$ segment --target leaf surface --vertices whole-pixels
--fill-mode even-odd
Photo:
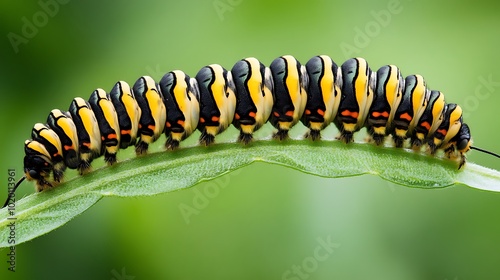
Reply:
[[[0,209],[0,236],[9,237],[11,223],[15,221],[16,245],[25,242],[56,229],[87,209],[105,196],[128,197],[150,196],[191,187],[202,181],[210,180],[255,162],[264,162],[292,168],[302,172],[328,178],[333,178],[372,174],[397,184],[420,188],[440,188],[460,184],[479,189],[500,192],[500,172],[469,163],[461,171],[457,170],[457,163],[449,160],[437,158],[407,150],[356,143],[346,145],[338,141],[323,141],[315,142],[300,140],[289,140],[284,142],[270,141],[257,141],[247,146],[236,143],[217,144],[209,147],[198,146],[180,149],[172,152],[160,152],[130,159],[111,166],[99,169],[83,176],[79,176],[60,185],[51,190],[32,194],[16,202],[13,217],[8,208]],[[1,238],[0,248],[10,246],[7,238]]]

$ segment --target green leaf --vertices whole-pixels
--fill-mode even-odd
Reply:
[[[411,187],[426,188],[441,188],[460,183],[475,188],[492,191],[500,191],[500,172],[469,163],[461,171],[457,170],[457,163],[449,160],[437,158],[407,150],[356,143],[346,145],[338,141],[323,141],[289,140],[284,142],[270,141],[257,141],[247,146],[236,143],[217,144],[210,147],[199,146],[184,148],[171,152],[160,152],[124,161],[110,167],[102,168],[83,176],[79,176],[51,190],[30,195],[16,202],[15,209],[16,244],[20,244],[56,229],[87,209],[104,196],[130,197],[156,195],[190,187],[200,182],[212,179],[257,161],[286,166],[310,174],[331,178],[373,174],[395,183]],[[8,209],[4,208],[0,212],[0,236],[9,236],[11,222]],[[0,247],[9,247],[8,238],[1,238]]]

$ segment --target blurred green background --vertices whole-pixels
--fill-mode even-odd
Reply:
[[[146,198],[124,199],[105,199],[58,230],[17,247],[17,272],[7,272],[6,250],[0,251],[0,279],[358,279],[497,279],[500,274],[500,195],[459,186],[438,190],[412,189],[392,184],[373,176],[338,179],[323,179],[277,166],[254,164],[239,171],[183,191]],[[159,79],[167,71],[181,69],[193,76],[204,64],[217,63],[229,68],[242,57],[255,56],[267,65],[279,55],[292,54],[303,63],[316,54],[329,54],[339,65],[352,55],[365,57],[374,71],[384,64],[397,64],[405,75],[422,73],[430,88],[444,91],[447,101],[462,104],[477,146],[498,152],[499,124],[496,115],[500,101],[500,18],[496,1],[291,1],[246,0],[188,1],[65,1],[7,1],[0,3],[0,57],[1,126],[4,134],[0,139],[0,182],[6,186],[8,168],[15,168],[19,177],[22,172],[23,144],[35,122],[43,122],[52,108],[66,109],[75,95],[87,98],[97,86],[109,90],[118,79],[132,83],[143,74]],[[499,160],[474,151],[469,154],[469,161],[500,170]],[[336,243],[334,252],[320,251],[322,259],[315,258],[315,251],[320,245],[318,238]],[[17,193],[18,198],[34,192],[31,184],[24,184]],[[192,215],[184,217],[180,209],[186,206],[196,210]],[[25,37],[11,44],[12,33]],[[333,137],[337,131],[330,127],[326,137]],[[271,128],[265,127],[259,136],[267,136]],[[152,149],[159,150],[164,141],[163,137]],[[225,137],[236,138],[236,130],[231,130]],[[299,136],[304,130],[299,127],[292,132]],[[35,23],[35,29],[29,29],[26,22]],[[5,200],[6,191],[1,191],[0,200]],[[294,272],[294,265],[303,272]]]

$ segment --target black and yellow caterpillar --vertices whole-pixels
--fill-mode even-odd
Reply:
[[[396,147],[408,146],[419,151],[425,144],[430,154],[442,149],[447,157],[459,161],[459,169],[465,164],[467,151],[472,148],[498,156],[473,146],[469,126],[462,121],[462,108],[458,105],[445,102],[443,92],[429,89],[421,75],[411,75],[403,78],[399,69],[393,65],[386,65],[373,72],[364,58],[351,58],[339,66],[328,56],[324,55],[312,57],[305,65],[301,65],[293,56],[286,55],[275,59],[268,68],[255,58],[246,58],[237,62],[230,71],[217,64],[205,66],[192,78],[180,70],[170,71],[157,83],[149,76],[140,77],[131,88],[125,81],[118,81],[108,94],[103,89],[96,89],[87,101],[78,97],[73,100],[68,111],[52,110],[45,124],[37,123],[32,130],[31,139],[25,141],[24,177],[17,183],[15,189],[24,179],[36,181],[37,190],[41,191],[60,182],[66,168],[78,169],[81,175],[89,170],[92,160],[103,155],[108,164],[115,163],[118,150],[134,145],[137,155],[146,153],[150,144],[155,142],[164,132],[167,138],[166,149],[174,149],[197,129],[201,132],[199,142],[203,145],[209,145],[214,142],[216,136],[233,124],[240,132],[238,140],[244,144],[251,142],[253,133],[268,121],[277,129],[273,137],[282,140],[288,138],[288,131],[300,120],[309,130],[304,137],[319,140],[323,129],[333,122],[340,132],[338,139],[346,143],[352,142],[354,133],[366,127],[371,140],[377,145],[384,143],[387,136],[391,135]]]

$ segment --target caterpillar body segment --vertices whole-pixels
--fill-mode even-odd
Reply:
[[[199,91],[197,81],[191,78],[183,72],[179,70],[175,70],[165,74],[158,84],[158,88],[163,96],[163,101],[167,112],[168,112],[166,121],[165,132],[167,138],[166,149],[174,149],[178,147],[180,142],[192,134],[197,127],[199,119]]]
[[[374,98],[367,117],[366,126],[369,134],[377,145],[381,145],[386,137],[392,129],[395,112],[401,102],[405,82],[399,69],[393,65],[386,65],[378,69],[376,73],[376,82],[374,88]]]
[[[301,118],[304,112],[307,100],[307,95],[306,90],[308,77],[304,67],[292,56],[286,55],[275,59],[271,64],[270,68],[272,76],[274,88],[274,102],[271,115],[269,121],[277,130],[274,137],[281,140],[288,138],[288,132]]]
[[[156,141],[160,137],[164,130],[166,123],[167,113],[161,93],[157,89],[155,82],[150,76],[143,76],[136,81],[133,87],[133,91],[138,104],[141,110],[141,115],[138,126],[138,140],[136,144],[136,154],[138,155],[145,154],[150,144]]]
[[[402,99],[395,113],[394,120],[394,127],[392,134],[396,147],[402,147],[404,142],[411,133],[418,122],[426,107],[429,93],[425,82],[422,76],[418,75],[410,75],[405,78],[405,87],[403,92]]]
[[[460,106],[454,103],[450,103],[445,105],[443,121],[441,123],[430,139],[428,140],[428,144],[431,154],[435,154],[438,149],[446,150],[448,147],[449,141],[459,133],[462,123],[462,110]]]
[[[47,123],[48,127],[52,129],[57,135],[61,143],[64,160],[65,165],[70,168],[73,169],[77,168],[79,163],[79,149],[78,151],[79,144],[76,127],[73,121],[69,116],[58,109],[53,109],[50,113],[47,119]]]
[[[102,144],[101,148],[104,152],[104,159],[110,165],[116,162],[116,155],[120,147],[120,142],[121,136],[117,113],[109,97],[103,89],[99,88],[93,91],[89,99],[89,103],[96,117],[101,136]]]
[[[200,97],[200,116],[197,129],[202,133],[199,140],[202,145],[209,145],[215,141],[215,136],[227,129],[232,122],[235,114],[236,104],[235,84],[233,80],[232,73],[228,71],[218,64],[212,64],[202,68],[195,77],[198,85]]]
[[[59,161],[64,164],[63,157],[62,146],[59,137],[53,130],[49,128],[44,124],[40,123],[36,123],[32,130],[31,139],[35,140],[44,146],[48,153],[50,157],[53,161]]]
[[[414,130],[411,137],[411,144],[414,149],[418,149],[422,145],[429,135],[433,135],[443,120],[443,115],[445,107],[445,103],[444,96],[440,91],[432,90],[430,92],[429,99],[427,105]]]
[[[373,88],[374,78],[366,60],[362,58],[353,58],[348,60],[341,65],[343,83],[342,81],[341,96],[337,116],[334,122],[340,131],[339,139],[345,143],[349,143],[353,141],[353,134],[358,131],[363,127],[371,105],[373,100]]]
[[[96,117],[89,103],[80,97],[76,97],[72,101],[68,111],[76,127],[79,141],[79,150],[80,162],[77,168],[82,175],[90,169],[90,165],[93,159],[101,156],[102,152],[101,145],[102,145],[101,134]]]
[[[235,115],[233,121],[233,125],[240,130],[240,135],[238,139],[241,143],[247,144],[253,140],[253,133],[266,123],[269,118],[274,102],[273,90],[274,88],[270,69],[266,67],[255,58],[251,57],[238,61],[231,70],[235,84],[236,92],[236,102]]]
[[[120,141],[119,147],[122,149],[135,145],[137,141],[139,120],[141,115],[141,109],[134,96],[133,92],[128,83],[122,81],[118,81],[109,93],[110,98],[117,114],[119,127]]]
[[[301,121],[309,130],[304,137],[311,137],[312,140],[319,140],[321,135],[320,132],[330,124],[337,114],[341,96],[342,76],[340,68],[329,56],[323,55],[312,57],[306,64],[305,69],[308,76],[308,81],[306,89],[307,97],[306,105],[304,111]]]

